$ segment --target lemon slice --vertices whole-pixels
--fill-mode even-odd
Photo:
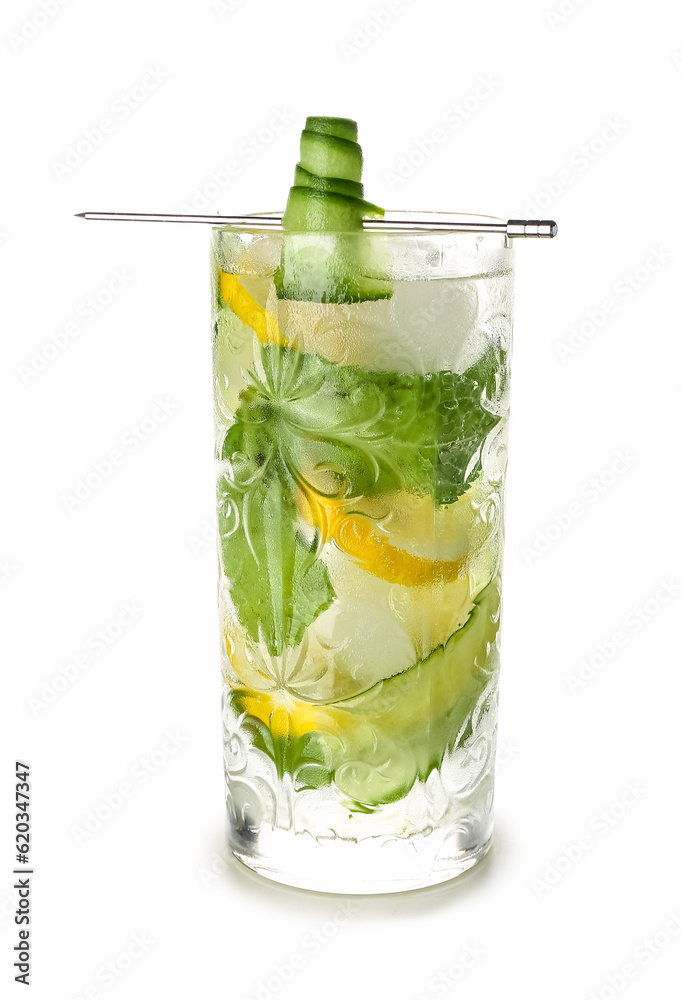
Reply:
[[[447,561],[439,559],[428,559],[392,545],[385,530],[375,526],[365,512],[356,509],[357,502],[331,499],[302,486],[299,509],[303,517],[310,525],[319,529],[324,543],[333,540],[340,549],[352,557],[364,570],[389,582],[411,587],[440,582],[447,583],[459,578],[465,565],[465,557]]]
[[[243,286],[236,275],[229,274],[223,271],[219,271],[219,285],[221,297],[244,324],[252,328],[263,344],[276,344],[282,346],[289,346],[289,341],[280,334],[277,320],[274,314],[260,305],[254,297]]]

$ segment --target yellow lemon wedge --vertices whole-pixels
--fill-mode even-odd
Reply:
[[[332,709],[299,700],[283,691],[263,693],[244,688],[234,687],[238,694],[240,710],[264,722],[274,737],[294,739],[323,727],[327,732],[341,731],[343,721]]]
[[[280,334],[278,323],[273,313],[262,306],[256,300],[244,287],[236,276],[219,270],[219,286],[222,299],[227,303],[238,318],[246,325],[252,328],[263,344],[275,344],[281,346],[289,346],[289,341]]]
[[[352,502],[325,497],[301,485],[299,509],[303,518],[320,532],[324,543],[333,540],[340,549],[355,560],[364,570],[389,582],[411,587],[437,583],[448,583],[460,578],[466,567],[466,556],[451,560],[428,559],[392,545],[384,532],[377,530],[366,515],[352,510]]]

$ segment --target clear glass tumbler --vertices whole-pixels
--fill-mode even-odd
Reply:
[[[428,229],[428,216],[409,228],[314,236],[264,228],[215,228],[212,237],[213,337],[220,577],[219,594],[228,843],[236,858],[268,878],[311,889],[349,893],[396,892],[444,881],[472,867],[490,847],[496,729],[504,484],[512,314],[513,252],[506,236]],[[363,301],[309,301],[278,297],[280,267],[312,245],[316,261],[327,252],[368,266],[382,277],[380,294]],[[439,221],[499,221],[437,215]]]

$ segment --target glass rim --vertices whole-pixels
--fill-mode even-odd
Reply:
[[[341,235],[356,236],[364,234],[409,237],[427,234],[432,235],[484,238],[505,236],[505,232],[483,232],[457,228],[461,224],[507,224],[507,219],[500,217],[474,213],[457,213],[405,210],[387,210],[381,220],[365,220],[365,227],[361,230],[284,230],[280,220],[283,212],[269,212],[251,213],[254,218],[254,225],[229,224],[211,227],[214,233],[229,232],[237,234],[265,235],[274,234],[301,235]],[[271,219],[273,221],[258,226],[258,220]],[[393,229],[391,222],[396,224]]]

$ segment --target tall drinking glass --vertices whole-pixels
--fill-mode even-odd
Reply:
[[[445,881],[473,866],[490,847],[496,729],[504,486],[512,309],[513,252],[506,236],[429,229],[421,215],[410,228],[312,236],[261,228],[215,228],[212,239],[213,340],[220,577],[219,595],[228,843],[237,859],[269,878],[307,888],[348,893],[399,891]],[[279,268],[312,242],[316,261],[327,251],[370,263],[390,290],[370,301],[314,302],[277,296]],[[439,215],[431,218],[455,224],[458,217]],[[467,216],[466,221],[499,221]]]

